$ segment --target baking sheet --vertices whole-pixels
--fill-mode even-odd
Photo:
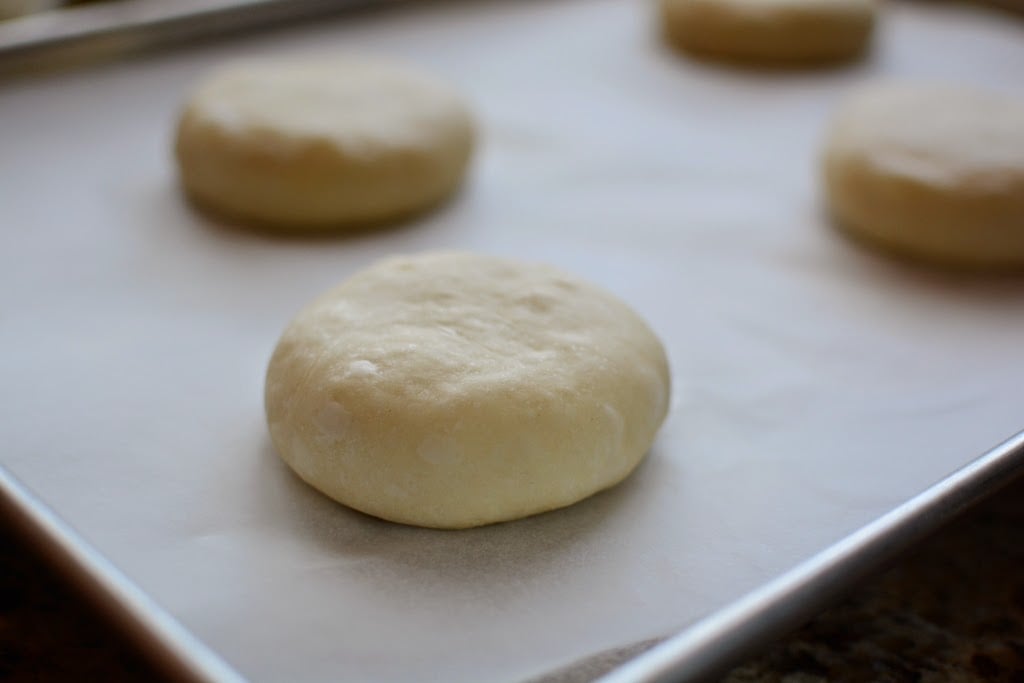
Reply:
[[[99,629],[113,632],[120,643],[127,645],[147,663],[146,670],[160,673],[159,680],[187,683],[242,683],[243,679],[155,603],[42,503],[0,466],[0,518],[5,534],[14,534],[20,549],[27,547],[52,570],[56,570],[56,577],[75,593],[76,598],[84,598],[84,606],[100,616]],[[38,678],[45,675],[33,670],[33,675]],[[21,638],[32,638],[24,634],[17,634]]]
[[[847,87],[870,78],[944,79],[1021,91],[1024,28],[997,13],[961,6],[888,5],[873,59],[851,68],[805,73],[735,71],[675,57],[653,39],[650,5],[609,0],[553,0],[546,2],[429,3],[55,77],[8,82],[0,90],[0,273],[1,414],[6,442],[0,460],[139,585],[242,673],[256,681],[373,680],[516,681],[538,675],[594,652],[669,633],[742,595],[897,504],[1020,428],[1024,286],[1020,279],[941,276],[866,254],[829,230],[817,200],[814,162],[825,116]],[[308,299],[379,256],[436,247],[463,247],[557,264],[614,290],[641,311],[667,343],[675,382],[672,413],[646,463],[622,486],[566,510],[503,525],[456,533],[399,527],[348,511],[301,485],[275,458],[262,420],[262,375],[271,349],[288,318]],[[178,197],[168,151],[170,130],[183,93],[205,69],[227,58],[315,50],[367,51],[413,59],[455,83],[474,102],[485,136],[471,182],[451,205],[402,229],[335,240],[278,240],[221,226],[192,212]]]

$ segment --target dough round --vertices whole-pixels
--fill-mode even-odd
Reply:
[[[875,0],[660,0],[662,26],[667,39],[678,47],[694,53],[726,59],[762,62],[826,62],[849,58],[863,52],[872,32],[876,9]]]
[[[200,204],[245,222],[293,230],[326,230],[384,222],[430,207],[452,194],[463,179],[473,147],[474,126],[467,108],[452,91],[423,74],[393,64],[337,58],[323,58],[292,61],[238,63],[214,72],[192,95],[180,118],[175,149],[184,190]]]
[[[946,86],[874,85],[854,93],[839,110],[827,138],[824,155],[824,183],[830,208],[840,225],[854,235],[904,255],[965,267],[1024,267],[1024,102],[999,94]]]
[[[279,454],[302,479],[343,504],[388,520],[426,527],[462,528],[509,520],[572,504],[625,478],[643,458],[666,414],[670,390],[667,358],[659,340],[635,312],[609,293],[548,266],[525,264],[475,254],[440,252],[383,260],[326,293],[299,313],[281,337],[268,368],[265,398],[270,433]]]

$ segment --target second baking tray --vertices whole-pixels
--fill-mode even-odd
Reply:
[[[429,3],[69,74],[7,82],[0,91],[0,183],[5,220],[0,240],[0,368],[5,444],[0,460],[147,593],[244,675],[254,680],[524,680],[605,649],[675,632],[759,587],[917,493],[1021,426],[1017,400],[1024,373],[1018,354],[1024,328],[1020,280],[940,276],[863,252],[834,234],[821,210],[815,183],[817,150],[826,116],[849,86],[869,78],[942,79],[1013,90],[1024,67],[1020,27],[977,8],[890,5],[872,59],[849,68],[807,73],[747,72],[688,61],[659,47],[648,6],[607,0],[557,0],[527,3]],[[671,415],[646,463],[624,485],[571,508],[513,523],[456,533],[403,528],[349,512],[300,484],[276,459],[266,435],[261,408],[262,376],[269,353],[288,318],[309,298],[384,254],[454,246],[555,263],[615,291],[641,311],[666,342],[673,365],[675,396]],[[483,143],[471,181],[454,203],[401,229],[334,240],[274,239],[222,226],[197,215],[179,199],[169,153],[169,138],[184,92],[205,70],[230,58],[326,50],[379,53],[411,59],[451,80],[472,101],[481,121]]]

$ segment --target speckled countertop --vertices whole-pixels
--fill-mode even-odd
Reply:
[[[942,531],[795,633],[778,641],[771,649],[727,674],[726,683],[846,681],[910,682],[981,681],[1024,683],[1024,485],[1021,481]],[[157,681],[164,680],[109,631],[8,532],[0,526],[0,681],[15,683],[63,681]]]
[[[0,521],[0,652],[0,683],[53,683],[69,681],[119,683],[142,681],[157,683],[167,680],[156,672],[123,641],[115,635],[46,567],[41,564],[38,557],[13,536],[4,519]]]
[[[1013,486],[940,532],[859,589],[757,659],[737,668],[727,678],[728,683],[771,681],[809,683],[815,681],[877,681],[881,682],[996,681],[1024,683],[1024,481]]]

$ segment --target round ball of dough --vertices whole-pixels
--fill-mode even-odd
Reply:
[[[998,94],[946,86],[875,85],[856,92],[841,106],[828,134],[824,154],[824,182],[828,203],[839,224],[852,234],[904,255],[964,267],[1024,267],[1024,102]]]
[[[660,0],[662,26],[667,39],[675,46],[694,53],[731,60],[763,62],[828,62],[852,57],[862,52],[870,39],[876,9],[875,0]]]
[[[191,198],[217,212],[249,223],[294,230],[327,230],[384,222],[431,207],[453,193],[463,179],[473,148],[474,126],[467,108],[452,91],[427,76],[393,64],[337,58],[324,58],[293,61],[240,63],[217,70],[194,91],[182,114],[177,128],[176,153],[182,185]]]
[[[268,367],[265,398],[270,433],[279,454],[302,479],[341,503],[381,518],[414,525],[441,528],[463,528],[514,519],[572,504],[624,479],[642,459],[666,415],[670,387],[666,355],[659,340],[637,314],[613,295],[553,268],[464,253],[430,253],[381,261],[326,293],[300,312],[283,334]]]

